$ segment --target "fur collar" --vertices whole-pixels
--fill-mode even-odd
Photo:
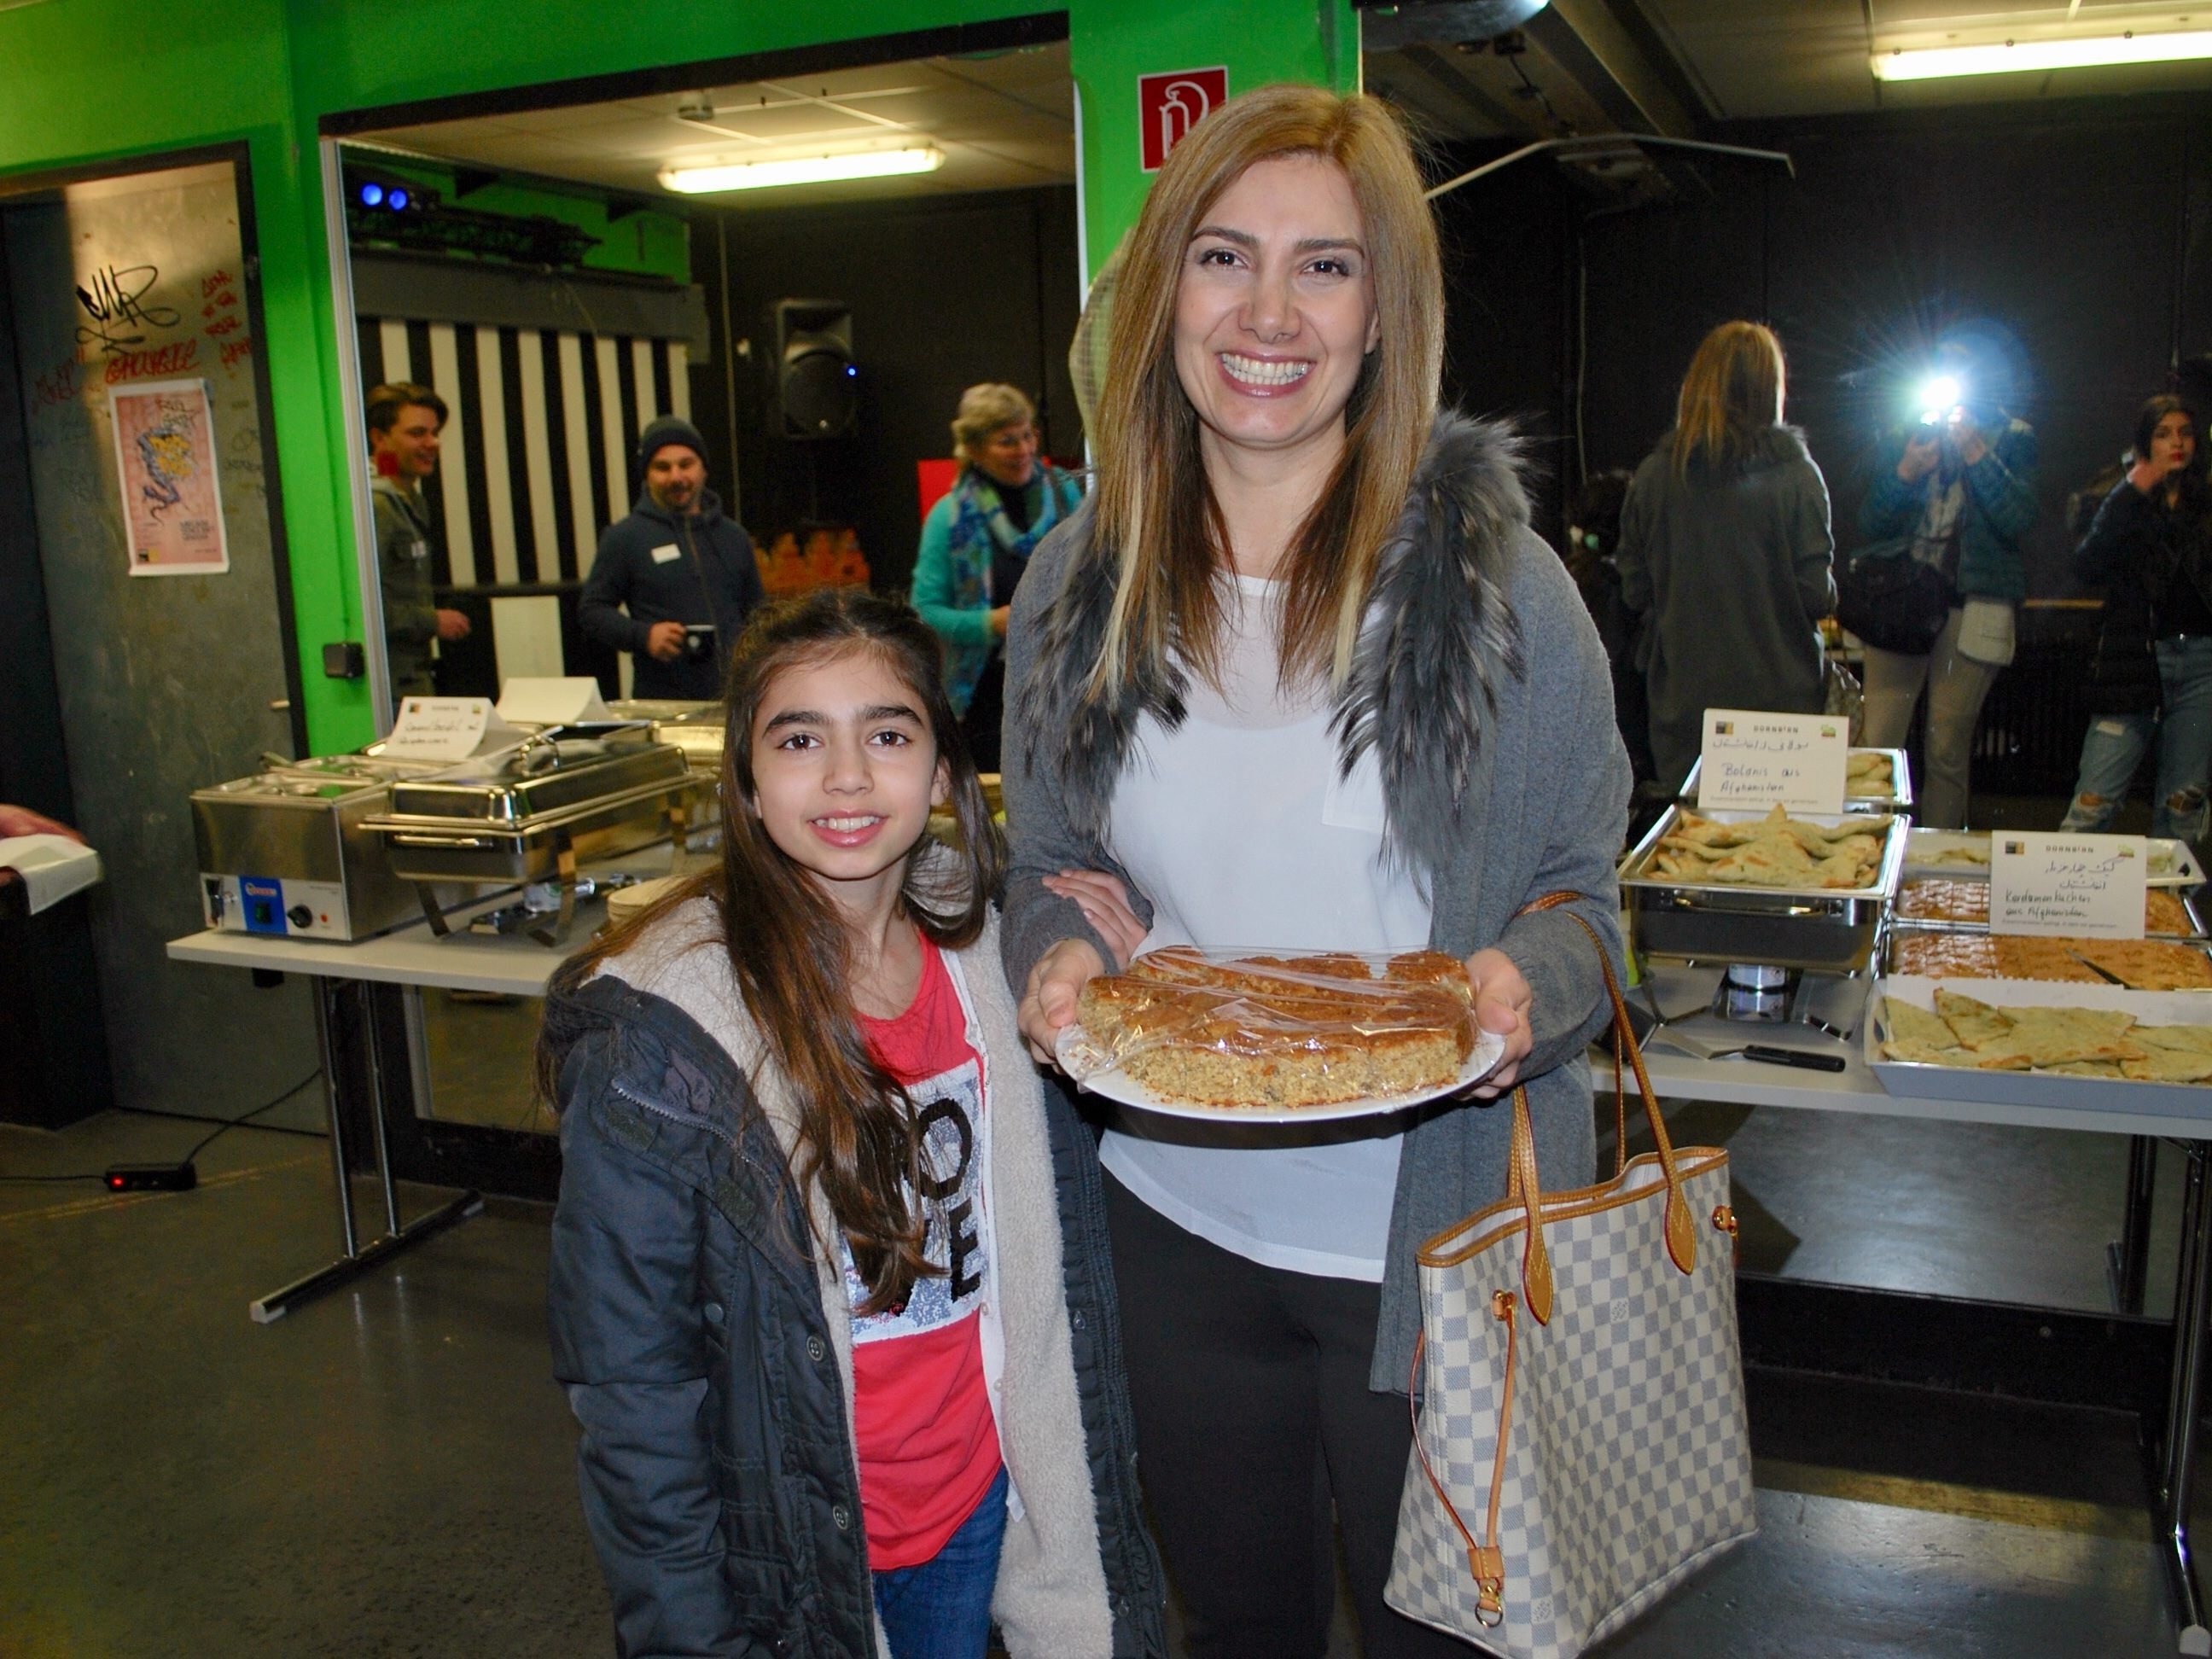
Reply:
[[[1505,683],[1526,677],[1522,630],[1506,595],[1515,542],[1528,531],[1528,505],[1519,477],[1520,442],[1507,425],[1440,411],[1397,526],[1381,554],[1364,628],[1331,723],[1342,774],[1371,750],[1377,758],[1387,808],[1386,850],[1425,879],[1449,860],[1483,745]],[[1068,526],[1069,550],[1057,593],[1041,617],[1036,666],[1015,696],[1020,764],[1055,775],[1074,828],[1103,845],[1115,786],[1129,759],[1140,714],[1149,712],[1171,730],[1185,719],[1186,675],[1172,663],[1125,687],[1116,703],[1083,699],[1083,684],[1103,646],[1118,574],[1114,554],[1097,544],[1088,507]]]

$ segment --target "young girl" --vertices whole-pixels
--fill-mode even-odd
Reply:
[[[905,606],[845,590],[762,612],[739,642],[726,699],[722,864],[562,966],[550,990],[538,1064],[561,1113],[563,1173],[552,1239],[550,1310],[556,1370],[577,1415],[585,1515],[613,1599],[618,1652],[982,1659],[994,1617],[1016,1656],[1161,1653],[1157,1565],[1139,1516],[1097,1182],[1063,1103],[1048,1106],[1017,1035],[990,907],[1004,854],[941,681],[936,640]],[[964,852],[927,838],[931,809],[950,804]]]

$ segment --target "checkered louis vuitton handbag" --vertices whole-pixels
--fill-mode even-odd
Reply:
[[[1541,1191],[1526,1091],[1516,1090],[1508,1198],[1428,1241],[1419,1255],[1424,1327],[1413,1364],[1420,1398],[1386,1599],[1395,1610],[1514,1659],[1571,1659],[1651,1607],[1695,1570],[1756,1532],[1753,1488],[1734,1294],[1734,1222],[1724,1150],[1672,1147],[1608,959],[1604,972],[1615,1011],[1616,1169],[1611,1180],[1585,1190]],[[1626,1162],[1625,1054],[1642,1092],[1658,1151]]]

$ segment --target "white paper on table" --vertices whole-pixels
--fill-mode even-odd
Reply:
[[[489,699],[479,697],[408,696],[402,700],[398,718],[380,750],[381,757],[451,763],[514,746],[530,735],[502,720]]]
[[[2145,931],[2145,890],[2148,859],[2145,836],[1999,830],[1991,836],[1990,926],[1994,933],[2082,938],[2142,939]]]
[[[0,867],[15,869],[26,884],[31,913],[40,912],[65,897],[100,882],[104,875],[101,862],[95,850],[67,836],[49,833],[0,838]]]
[[[1698,805],[1701,810],[1771,808],[1778,805],[1792,811],[1832,815],[1842,813],[1847,781],[1849,740],[1847,722],[1837,716],[1791,714],[1708,708],[1704,715]]]
[[[590,677],[538,678],[516,677],[507,681],[496,709],[500,716],[511,723],[538,725],[557,725],[586,721],[610,722],[615,718],[603,702],[597,680]]]

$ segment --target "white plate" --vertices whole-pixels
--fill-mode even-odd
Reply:
[[[2108,985],[1985,979],[1944,979],[1899,975],[1875,981],[1863,1025],[1864,1060],[1893,1097],[2111,1110],[2182,1109],[2188,1115],[2212,1118],[2212,1086],[2081,1077],[2052,1072],[1986,1071],[1885,1059],[1880,999],[1887,995],[1932,1012],[1935,989],[1940,985],[1994,1006],[2060,1006],[2124,1010],[2148,1024],[2201,1024],[2212,1022],[2204,992],[2143,992]]]
[[[1451,1083],[1424,1090],[1307,1107],[1234,1107],[1204,1104],[1160,1096],[1116,1066],[1081,1076],[1086,1051],[1097,1053],[1080,1024],[1072,1024],[1060,1031],[1054,1048],[1063,1067],[1084,1088],[1121,1104],[1171,1116],[1216,1121],[1271,1124],[1316,1122],[1390,1113],[1454,1094],[1481,1081],[1504,1058],[1504,1035],[1479,1030],[1477,1044]]]

